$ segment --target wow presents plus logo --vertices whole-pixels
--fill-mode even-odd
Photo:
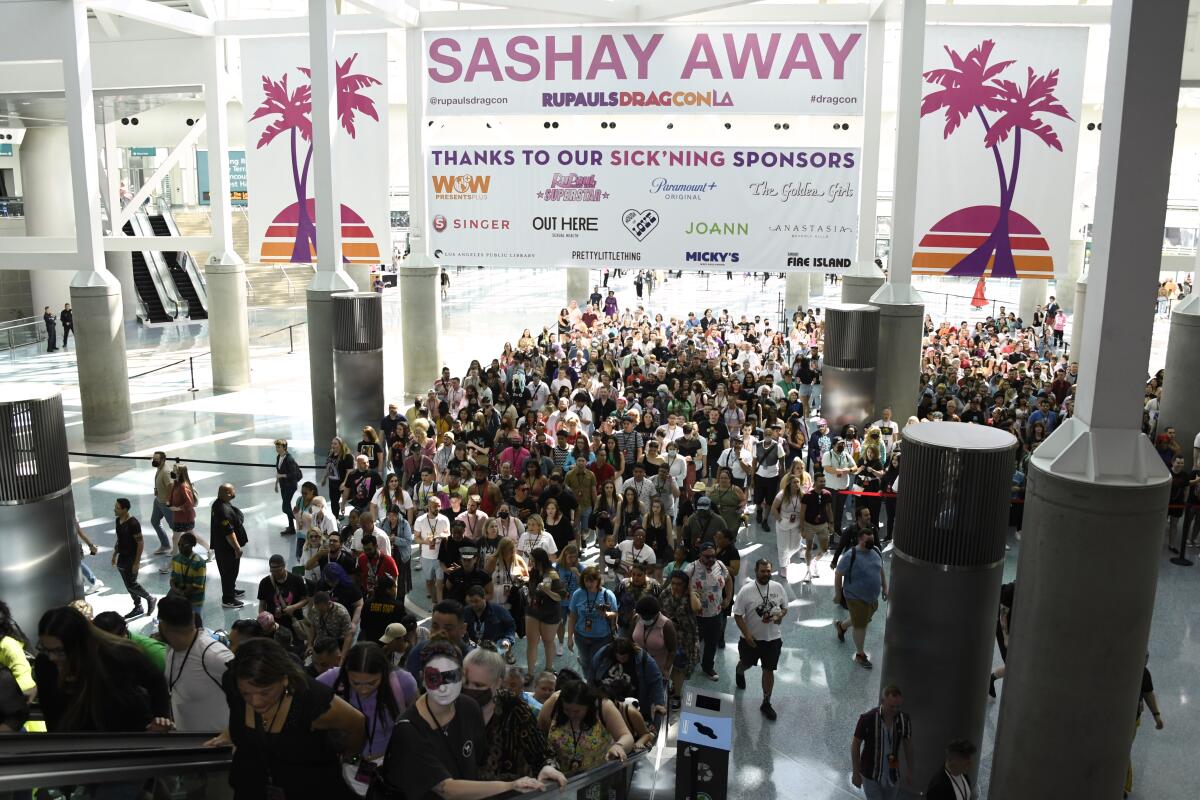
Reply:
[[[596,175],[579,175],[575,173],[564,174],[555,172],[548,188],[537,192],[537,197],[544,201],[598,202],[609,197],[609,193],[598,189]]]
[[[479,175],[464,174],[460,175],[431,175],[434,199],[441,200],[482,200],[487,198],[490,186],[491,175]]]

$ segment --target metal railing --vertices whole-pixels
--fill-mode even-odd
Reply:
[[[20,218],[24,217],[24,198],[21,196],[11,196],[7,197],[0,197],[0,217],[11,218]]]
[[[294,340],[293,329],[300,326],[307,324],[306,320],[289,326],[254,337],[259,340],[269,337],[287,330],[289,337],[289,354],[294,354]]]
[[[10,359],[14,357],[15,350],[21,347],[34,346],[46,340],[44,320],[38,315],[0,323],[0,347],[9,351]]]

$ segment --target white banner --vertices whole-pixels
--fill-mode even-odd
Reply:
[[[526,266],[632,266],[753,271],[841,272],[851,268],[857,249],[858,149],[784,149],[582,146],[551,148],[436,148],[426,152],[431,250],[436,261],[449,265]]]
[[[477,114],[611,113],[615,111],[653,113],[861,114],[866,42],[864,26],[779,25],[765,26],[714,23],[702,25],[553,27],[526,29],[433,30],[425,32],[426,115]]]
[[[1087,39],[1087,28],[929,26],[926,31],[925,76],[922,112],[913,274],[1046,279],[1066,275]]]
[[[241,44],[244,107],[247,118],[246,166],[253,199],[249,207],[250,261],[266,263],[315,262],[315,176],[311,140],[311,93],[307,71],[309,56],[307,37],[244,39]],[[388,195],[388,141],[387,42],[385,34],[338,36],[336,46],[339,127],[334,143],[338,190],[340,194],[344,260],[351,263],[378,265],[388,260],[391,252]]]

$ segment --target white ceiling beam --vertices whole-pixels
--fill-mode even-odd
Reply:
[[[239,19],[217,19],[214,24],[215,35],[239,38],[256,38],[305,35],[308,33],[308,16],[299,16],[295,17],[274,17]],[[337,16],[337,33],[357,33],[389,31],[404,27],[375,14],[351,14]],[[444,12],[454,17],[466,12]],[[421,14],[421,22],[427,25],[426,14]],[[461,21],[456,24],[462,26]],[[499,22],[492,24],[505,24]],[[454,23],[442,23],[448,25]]]
[[[217,246],[214,237],[202,235],[193,236],[135,237],[117,235],[103,237],[103,247],[106,252],[165,251],[169,252],[180,251],[211,251]]]
[[[604,21],[631,21],[637,18],[638,7],[632,2],[588,2],[580,0],[570,4],[561,0],[495,0],[495,4],[516,11],[521,11],[567,15],[577,20]]]
[[[653,2],[644,2],[639,4],[637,11],[637,16],[640,21],[647,21],[666,20],[717,11],[724,11],[751,4],[755,0],[653,0]]]
[[[218,13],[212,0],[188,0],[188,4],[192,14],[215,20],[218,18]]]
[[[111,14],[95,9],[94,13],[97,21],[104,34],[107,39],[117,39],[120,35],[115,19]]]
[[[425,11],[421,12],[421,26],[425,29],[458,28],[511,27],[559,25],[577,26],[581,24],[599,23],[606,21],[601,19],[589,20],[563,12],[544,12],[529,10],[477,9],[436,12]],[[621,20],[607,20],[612,23]]]
[[[145,0],[88,0],[88,6],[94,11],[108,12],[117,16],[125,17],[183,33],[199,36],[213,36],[213,20]]]
[[[418,10],[399,0],[345,0],[349,3],[367,12],[375,14],[393,23],[398,27],[418,26],[420,14]]]
[[[889,0],[870,0],[870,8],[868,18],[871,20],[885,19],[888,12]]]
[[[1109,24],[1111,5],[1040,5],[1032,2],[1026,5],[967,5],[951,4],[939,5],[931,4],[927,6],[927,20],[931,23],[995,24],[1095,25]]]
[[[119,212],[113,224],[113,230],[121,230],[124,226],[142,206],[147,199],[185,154],[191,154],[192,149],[206,128],[207,120],[205,115],[201,115],[174,148],[170,150],[167,156],[155,171],[138,190],[133,197]]]
[[[802,23],[865,23],[870,17],[873,6],[865,2],[858,3],[770,5],[749,4],[691,15],[685,18],[691,22]]]

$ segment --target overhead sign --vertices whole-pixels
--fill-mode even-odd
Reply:
[[[157,154],[157,147],[132,147],[128,149],[131,157],[155,157]]]
[[[1086,27],[929,26],[926,33],[924,84],[920,133],[913,274],[981,278],[1061,279],[1066,277],[1088,31]]]
[[[853,148],[763,149],[720,147],[538,147],[511,148],[431,148],[426,155],[431,250],[436,261],[450,265],[529,266],[630,266],[754,271],[839,272],[850,270],[856,253],[859,150]]]
[[[228,153],[228,162],[231,205],[243,207],[248,206],[248,193],[246,175],[246,156],[245,151],[231,149]],[[198,197],[200,205],[210,205],[210,196],[208,166],[208,150],[196,150],[196,156]]]
[[[702,26],[610,26],[513,29],[429,30],[424,33],[427,116],[484,114],[601,113],[626,112],[658,113],[861,114],[866,42],[864,26],[773,25],[763,26],[712,23]]]

